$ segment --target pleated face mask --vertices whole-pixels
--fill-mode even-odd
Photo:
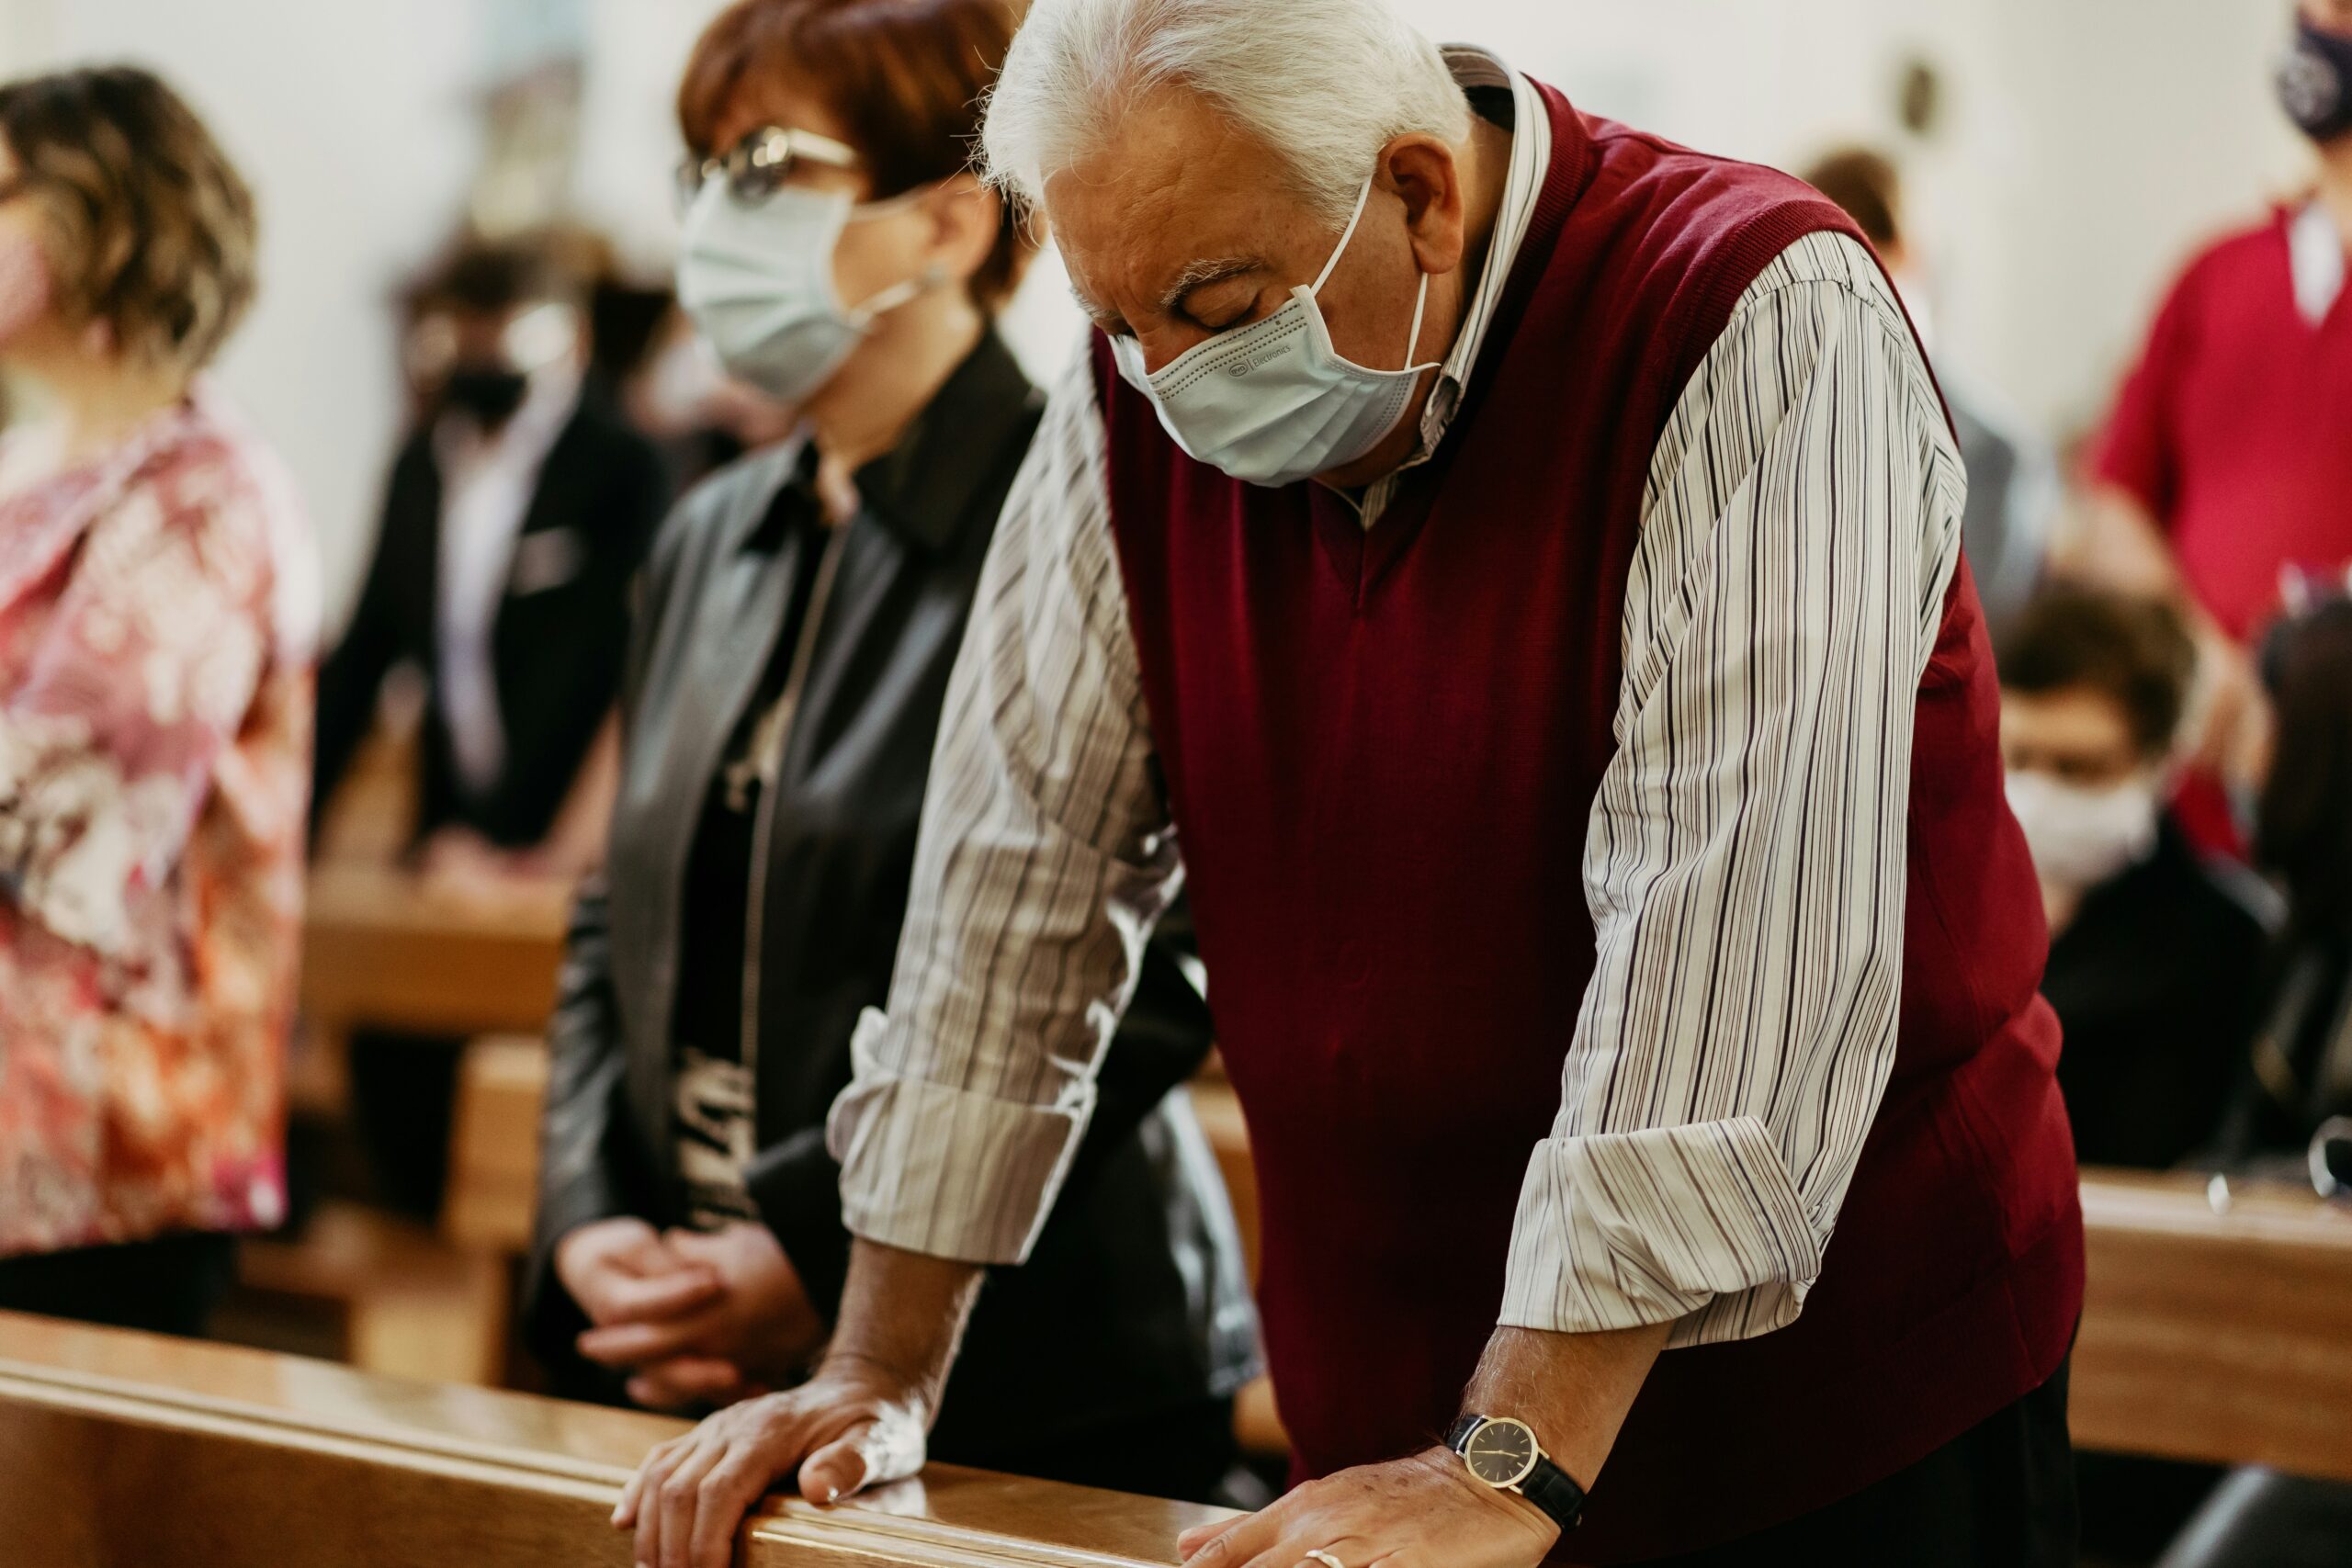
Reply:
[[[1402,369],[1374,370],[1345,359],[1333,345],[1317,299],[1357,230],[1374,185],[1368,176],[1344,232],[1312,286],[1295,288],[1287,303],[1258,321],[1217,333],[1152,373],[1146,372],[1141,346],[1131,335],[1111,340],[1122,378],[1150,400],[1168,433],[1188,455],[1245,482],[1272,487],[1292,484],[1360,459],[1393,430],[1409,405],[1419,376],[1435,364],[1410,365],[1425,310],[1429,276],[1422,273]]]
[[[685,214],[677,280],[678,299],[731,374],[786,403],[797,403],[821,388],[854,351],[876,318],[942,280],[936,270],[880,291],[852,309],[840,301],[833,284],[833,250],[848,223],[901,210],[923,194],[915,192],[860,206],[844,192],[824,192],[787,186],[748,197],[725,179],[709,179],[696,191]]]

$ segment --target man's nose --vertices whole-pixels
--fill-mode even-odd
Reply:
[[[1193,347],[1216,334],[1193,325],[1170,322],[1153,328],[1137,330],[1137,340],[1147,374],[1154,375]]]

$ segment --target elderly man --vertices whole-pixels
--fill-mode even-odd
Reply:
[[[1965,481],[1936,390],[1888,283],[1842,213],[1795,182],[1597,120],[1478,51],[1437,51],[1371,0],[1038,0],[1005,65],[985,129],[989,167],[1048,217],[1099,335],[1058,390],[1010,500],[951,694],[888,1017],[868,1018],[831,1132],[858,1256],[831,1353],[806,1386],[731,1408],[650,1456],[621,1503],[646,1562],[719,1564],[741,1510],[779,1476],[819,1501],[911,1470],[980,1269],[1024,1256],[1088,1114],[1091,1076],[1152,915],[1187,877],[1228,1068],[1250,1120],[1261,1200],[1266,1345],[1302,1483],[1265,1511],[1182,1540],[1193,1568],[1527,1568],[1542,1560],[2042,1564],[2071,1560],[2064,1365],[2081,1292],[2081,1234],[2052,1013],[2035,993],[2046,940],[2031,863],[2003,800],[1995,674],[1959,542]]]

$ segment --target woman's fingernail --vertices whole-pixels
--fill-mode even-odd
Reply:
[[[829,1486],[827,1493],[827,1502],[829,1506],[837,1503],[841,1495],[840,1487],[836,1486]]]

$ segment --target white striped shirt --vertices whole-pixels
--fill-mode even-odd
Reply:
[[[1914,705],[1958,552],[1965,481],[1936,392],[1894,297],[1867,252],[1844,237],[1815,235],[1794,244],[1757,278],[1681,397],[1655,452],[1624,604],[1616,752],[1592,807],[1581,877],[1599,955],[1563,1064],[1563,1100],[1550,1137],[1532,1150],[1505,1280],[1503,1323],[1561,1332],[1674,1322],[1674,1345],[1741,1338],[1792,1321],[1815,1276],[1894,1055],[1905,883],[1905,819]],[[1084,358],[1059,383],[999,527],[947,700],[888,1012],[865,1016],[854,1043],[855,1076],[830,1122],[849,1228],[884,1245],[978,1262],[1017,1262],[1032,1247],[1093,1103],[1092,1076],[1132,983],[1143,932],[1182,880],[1110,533],[1102,424]]]

